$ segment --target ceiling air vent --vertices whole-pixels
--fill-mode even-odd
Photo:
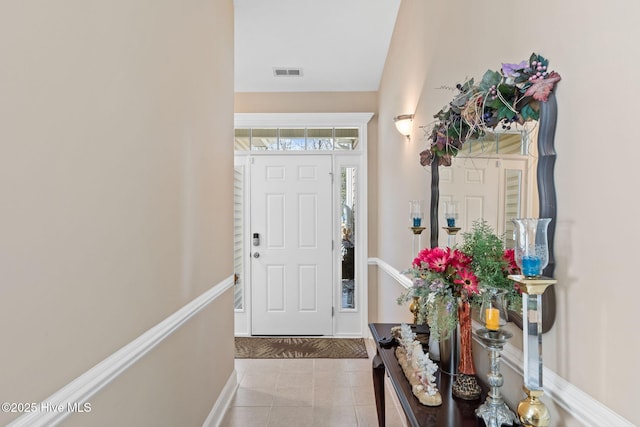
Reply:
[[[278,77],[285,76],[302,76],[302,68],[274,68],[274,76]]]

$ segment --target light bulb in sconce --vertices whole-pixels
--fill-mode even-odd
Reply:
[[[404,114],[394,117],[395,125],[399,133],[410,139],[411,129],[412,129],[414,114]]]

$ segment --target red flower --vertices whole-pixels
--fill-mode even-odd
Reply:
[[[503,260],[507,262],[507,266],[506,270],[507,274],[518,274],[519,272],[519,268],[515,260],[515,254],[514,249],[506,249],[504,252],[503,256]]]
[[[453,267],[457,270],[470,267],[471,262],[471,258],[459,250],[455,249],[452,254],[450,258],[450,262]]]
[[[447,250],[438,247],[431,249],[431,250],[426,257],[426,261],[430,269],[437,272],[444,272],[449,264],[450,252],[448,247]]]
[[[476,294],[479,292],[478,287],[478,282],[477,278],[473,273],[473,272],[465,268],[458,271],[459,279],[453,281],[456,284],[462,285],[463,289],[470,294]]]
[[[419,252],[416,258],[414,259],[413,264],[415,268],[422,268],[422,263],[428,263],[428,262],[427,258],[430,252],[430,248],[425,248]]]

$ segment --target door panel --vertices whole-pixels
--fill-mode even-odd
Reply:
[[[456,226],[461,227],[461,233],[471,231],[473,222],[480,219],[485,219],[496,231],[498,222],[498,202],[499,166],[496,159],[484,158],[473,158],[455,157],[450,167],[439,168],[441,172],[440,183],[440,195],[439,224],[446,225],[446,221],[444,213],[446,203],[455,203]],[[447,246],[457,239],[449,239],[447,233],[441,230],[439,234],[439,246]],[[458,238],[458,242],[462,239]]]
[[[331,156],[299,156],[259,156],[254,158],[251,167],[251,233],[260,233],[260,246],[252,246],[252,335],[332,335],[332,235],[331,182]]]

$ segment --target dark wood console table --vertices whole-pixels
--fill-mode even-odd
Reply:
[[[439,371],[435,375],[438,388],[442,396],[443,404],[434,408],[421,404],[411,391],[411,387],[400,366],[395,355],[395,347],[388,349],[382,348],[378,342],[382,337],[391,337],[391,328],[399,324],[388,324],[370,323],[369,327],[376,343],[377,353],[373,360],[373,379],[379,426],[383,427],[385,423],[384,380],[385,371],[387,372],[406,416],[409,425],[413,427],[470,427],[485,426],[484,420],[475,417],[475,409],[483,403],[486,397],[485,392],[479,400],[469,401],[453,397],[451,393],[452,377]]]

